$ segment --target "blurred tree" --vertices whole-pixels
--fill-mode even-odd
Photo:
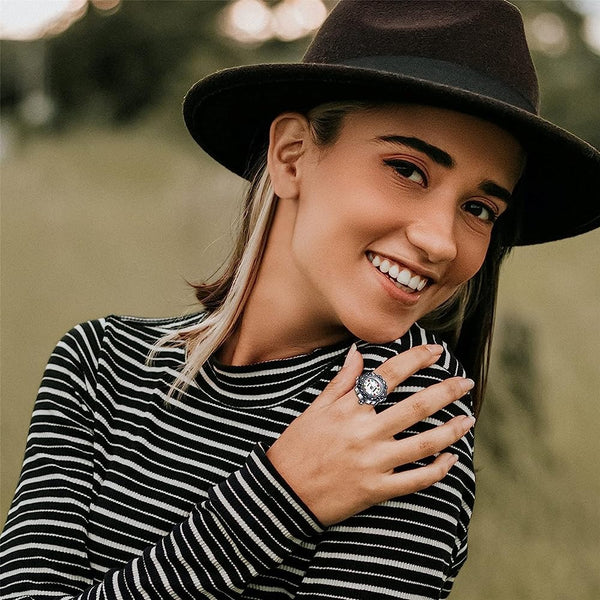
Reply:
[[[542,391],[539,370],[535,360],[537,344],[533,326],[517,314],[507,314],[497,324],[494,348],[495,353],[483,411],[477,425],[478,438],[482,451],[489,456],[494,464],[512,479],[530,475],[522,469],[524,447],[530,459],[538,465],[551,468],[555,458],[545,433]]]
[[[523,11],[527,34],[540,82],[541,94],[541,112],[543,116],[582,137],[600,149],[600,55],[594,52],[586,43],[583,38],[584,17],[574,9],[573,3],[556,0],[511,0]]]
[[[147,107],[159,102],[170,79],[194,50],[199,48],[211,64],[218,55],[225,63],[231,51],[214,30],[215,15],[224,6],[220,1],[184,2],[156,1],[150,2],[124,1],[120,10],[106,17],[95,10],[88,10],[87,15],[61,35],[48,41],[48,64],[50,91],[57,103],[63,120],[73,116],[84,110],[93,110],[98,118],[119,121],[128,120],[137,116]]]
[[[263,44],[245,45],[226,38],[219,30],[218,16],[228,3],[224,0],[189,1],[185,0],[123,0],[119,10],[107,14],[90,6],[85,16],[59,35],[32,42],[2,41],[2,106],[4,110],[16,108],[31,87],[21,82],[33,46],[37,57],[43,54],[45,64],[43,73],[37,75],[55,104],[55,124],[65,124],[85,114],[101,122],[122,122],[136,118],[147,108],[159,103],[171,86],[193,63],[194,73],[190,76],[197,79],[218,69],[245,63],[273,60],[294,60],[300,56],[307,43],[306,39],[289,43],[274,40]],[[189,76],[184,79],[186,87],[191,81]]]
[[[123,0],[120,10],[107,15],[90,6],[85,16],[60,35],[45,40],[45,69],[46,91],[55,103],[57,123],[67,123],[83,114],[99,120],[120,122],[136,118],[146,109],[160,102],[175,81],[183,80],[187,83],[219,68],[240,64],[263,61],[297,60],[309,41],[305,38],[291,43],[272,41],[252,46],[236,43],[222,35],[218,26],[218,16],[228,3],[222,0],[189,1],[185,0]],[[600,56],[592,51],[582,39],[583,17],[568,2],[557,0],[514,0],[525,15],[527,29],[542,87],[542,114],[580,135],[600,147]],[[16,60],[26,47],[40,42],[2,42],[2,108],[16,107],[22,93],[19,82],[23,69],[23,60]]]

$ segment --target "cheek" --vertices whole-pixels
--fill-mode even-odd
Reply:
[[[385,226],[378,216],[378,212],[372,210],[373,200],[372,195],[360,189],[345,187],[341,180],[338,186],[323,185],[318,194],[308,194],[300,199],[294,226],[294,247],[303,254],[326,253],[322,256],[323,260],[348,252],[347,260],[352,260],[354,254],[361,254],[370,240],[382,232]]]
[[[459,252],[454,263],[449,279],[449,283],[457,287],[469,280],[479,271],[484,262],[489,245],[489,238],[484,240],[472,240],[471,242],[460,247]]]

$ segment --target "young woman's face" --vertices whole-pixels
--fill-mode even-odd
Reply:
[[[523,165],[523,153],[518,143],[510,134],[487,122],[453,111],[417,105],[405,105],[374,110],[353,112],[346,117],[339,137],[333,145],[324,149],[308,142],[294,172],[298,188],[291,244],[291,257],[303,281],[300,292],[305,296],[304,301],[317,307],[320,315],[362,339],[373,342],[387,342],[402,336],[413,323],[442,304],[481,268],[489,243],[494,221],[506,209]]]

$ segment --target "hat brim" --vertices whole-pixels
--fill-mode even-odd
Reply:
[[[519,186],[525,200],[519,215],[517,245],[529,245],[566,238],[581,234],[600,226],[600,153],[593,147],[572,134],[528,111],[484,95],[419,78],[346,66],[299,63],[295,64],[266,64],[232,68],[214,74],[200,81],[190,89],[184,101],[183,109],[185,122],[193,138],[213,158],[238,175],[248,177],[257,154],[267,146],[269,124],[277,115],[287,111],[304,111],[326,102],[345,100],[418,103],[452,109],[485,119],[512,133],[522,144],[528,155],[527,165]]]

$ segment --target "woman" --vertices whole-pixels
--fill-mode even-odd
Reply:
[[[221,72],[197,84],[186,97],[184,112],[189,130],[204,149],[229,168],[252,179],[237,249],[220,279],[196,289],[208,312],[167,321],[113,317],[80,325],[64,337],[53,354],[36,403],[23,473],[3,538],[3,598],[48,596],[86,598],[368,598],[445,598],[466,555],[467,531],[473,502],[472,427],[483,391],[500,260],[512,245],[548,241],[588,231],[600,224],[600,210],[588,197],[600,179],[599,152],[536,116],[536,83],[517,10],[506,2],[362,2],[342,0],[325,22],[301,65],[261,65]],[[477,388],[464,374],[458,359],[477,380]]]

